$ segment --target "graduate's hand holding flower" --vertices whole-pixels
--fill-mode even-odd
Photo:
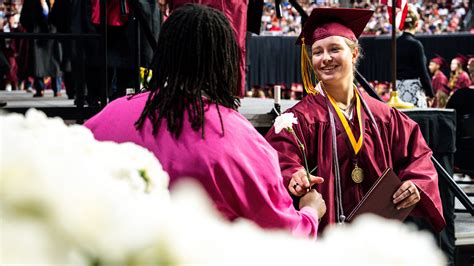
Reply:
[[[288,189],[290,193],[296,196],[301,196],[307,193],[313,185],[318,184],[324,183],[324,179],[322,177],[316,176],[310,174],[308,175],[305,169],[301,168],[293,174],[291,179],[289,183]]]
[[[326,206],[325,202],[320,193],[313,189],[312,189],[307,193],[300,199],[299,206],[300,210],[304,207],[310,207],[316,210],[317,214],[318,217],[316,217],[319,221],[325,214],[327,209]]]
[[[420,193],[418,189],[414,184],[412,181],[407,181],[403,183],[402,184],[394,194],[393,197],[393,204],[397,204],[397,208],[398,210],[409,207],[415,204],[420,201],[421,197],[420,198]]]
[[[293,175],[289,185],[289,191],[294,195],[299,196],[303,195],[308,192],[311,187],[312,183],[323,183],[322,178],[318,178],[310,174],[318,167],[316,167],[310,172],[308,167],[308,163],[306,157],[305,148],[303,144],[298,137],[293,129],[293,124],[297,124],[298,122],[297,118],[295,117],[293,113],[290,112],[279,115],[275,120],[274,125],[275,133],[278,134],[283,130],[285,130],[292,134],[296,141],[297,145],[300,150],[304,163],[304,169],[301,169],[294,174]],[[302,175],[306,177],[306,181],[303,181]]]

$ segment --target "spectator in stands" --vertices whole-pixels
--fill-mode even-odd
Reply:
[[[424,53],[424,48],[421,42],[416,39],[414,34],[417,30],[419,17],[412,5],[409,5],[406,19],[403,26],[403,34],[397,38],[397,88],[401,100],[411,103],[420,108],[425,108],[429,106],[428,100],[432,99],[434,95],[427,67],[426,57]]]
[[[153,72],[157,87],[150,88],[150,91],[130,97],[124,97],[110,103],[101,112],[86,123],[98,140],[110,140],[118,142],[132,142],[145,147],[154,153],[170,176],[170,187],[184,177],[194,178],[202,184],[223,216],[232,221],[240,217],[250,219],[263,228],[285,229],[297,235],[316,237],[318,221],[325,213],[325,205],[319,193],[311,190],[300,202],[300,212],[293,207],[292,200],[284,187],[276,152],[244,117],[237,112],[238,102],[234,93],[239,89],[240,63],[240,52],[230,23],[220,11],[201,5],[189,4],[174,10],[164,23],[159,37]]]
[[[444,32],[470,31],[462,23],[469,9],[468,3],[456,3],[455,5],[449,6],[428,1],[419,1],[414,4],[420,16],[419,22],[420,26],[419,30],[424,33],[437,34]],[[391,26],[388,19],[389,18],[386,5],[379,5],[379,1],[360,1],[362,2],[353,1],[353,8],[363,8],[375,10],[374,15],[364,31],[367,34],[376,35],[387,34],[391,32]],[[333,1],[308,1],[298,1],[306,13],[310,13],[314,7],[330,6],[335,7],[339,5]],[[270,17],[262,21],[262,29],[266,30],[267,23],[271,22],[276,16],[273,5],[274,1],[268,1],[265,6],[266,12]],[[302,29],[299,24],[294,32],[282,30],[281,35],[298,35]],[[300,20],[301,18],[297,12],[290,12],[286,14],[282,12],[283,17],[288,20],[289,16],[293,15],[295,20]],[[287,9],[287,5],[284,4],[282,8],[283,11]]]
[[[451,95],[457,91],[458,89],[465,88],[469,87],[471,85],[471,81],[469,75],[465,72],[463,68],[466,64],[468,59],[464,56],[459,54],[456,57],[451,60],[450,68],[451,72],[450,71],[449,86],[450,90],[451,88],[450,95]]]
[[[450,91],[448,85],[448,80],[445,74],[440,70],[444,67],[448,65],[447,64],[444,58],[440,56],[438,56],[430,60],[429,69],[432,75],[432,84],[435,94],[435,99],[433,103],[433,107],[441,108],[445,108],[448,98]]]
[[[360,48],[357,40],[373,12],[369,10],[359,9],[315,8],[311,14],[298,40],[302,45],[302,53],[306,52],[306,45],[310,46],[311,55],[302,56],[302,64],[303,78],[308,95],[286,112],[294,113],[298,123],[293,125],[293,132],[299,137],[298,141],[291,132],[276,133],[273,127],[265,137],[278,152],[283,177],[290,194],[299,197],[305,195],[308,188],[316,188],[324,197],[328,210],[321,222],[321,229],[329,224],[342,223],[382,173],[389,167],[395,170],[403,183],[393,195],[394,203],[399,209],[417,204],[411,215],[422,216],[428,220],[436,231],[440,231],[445,225],[437,182],[437,174],[431,159],[432,152],[427,145],[417,124],[402,113],[358,90],[354,84],[354,73],[360,53]],[[314,88],[309,78],[313,71],[320,81]],[[325,178],[323,183],[313,182],[318,180],[317,174]],[[318,166],[315,174],[308,173],[305,169],[313,169]],[[299,148],[301,142],[305,149]],[[306,158],[310,158],[306,165]]]

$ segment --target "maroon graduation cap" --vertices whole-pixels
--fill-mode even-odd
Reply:
[[[474,55],[468,55],[469,59],[468,60],[468,66],[473,60],[474,62]]]
[[[455,59],[460,63],[463,68],[466,66],[467,62],[467,58],[463,55],[458,53],[453,59]]]
[[[441,68],[448,65],[447,64],[447,63],[445,59],[441,56],[436,54],[436,57],[432,58],[430,61],[435,63],[439,65]]]
[[[332,36],[341,36],[354,41],[360,36],[371,17],[374,11],[366,9],[331,8],[330,8],[315,8],[312,12],[305,24],[302,31],[297,40],[297,44],[301,44],[301,70],[303,85],[308,94],[317,94],[313,81],[313,76],[316,78],[310,57],[307,52],[306,45],[310,46],[316,41]]]
[[[302,43],[303,36],[306,45],[312,45],[315,41],[332,36],[342,36],[354,41],[360,36],[371,17],[374,11],[367,9],[339,8],[315,8],[304,25],[303,29],[297,40],[298,45]]]

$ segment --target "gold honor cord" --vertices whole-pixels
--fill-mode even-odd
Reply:
[[[354,91],[356,99],[356,106],[357,116],[359,123],[360,135],[358,140],[356,141],[353,133],[350,127],[346,118],[340,109],[336,104],[332,96],[325,91],[325,93],[330,101],[336,112],[339,118],[350,141],[352,147],[354,151],[356,158],[362,146],[363,142],[362,120],[361,117],[361,106],[360,97],[358,93],[356,88],[354,88]],[[351,174],[352,178],[355,183],[361,183],[364,179],[364,174],[362,169],[358,167],[356,159],[354,168]]]

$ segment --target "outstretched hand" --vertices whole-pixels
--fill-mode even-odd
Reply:
[[[325,215],[327,208],[327,207],[323,198],[321,194],[314,189],[312,189],[302,197],[301,198],[299,204],[299,208],[301,209],[305,207],[309,207],[313,208],[316,212],[318,217],[314,217],[320,220]]]
[[[310,174],[309,177],[310,181],[308,179],[305,168],[301,168],[293,174],[291,179],[289,183],[288,189],[291,194],[297,196],[301,196],[307,193],[313,185],[318,184],[324,183],[324,179],[322,177],[316,176]]]

